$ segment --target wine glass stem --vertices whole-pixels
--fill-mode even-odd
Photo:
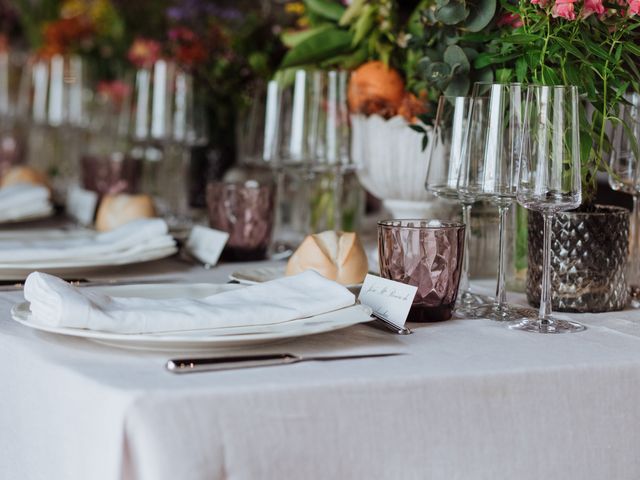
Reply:
[[[505,269],[506,259],[506,222],[509,209],[509,205],[501,205],[499,208],[499,242],[498,275],[496,291],[496,303],[500,309],[505,306],[507,301],[506,292],[506,273]]]
[[[544,220],[543,237],[543,253],[542,276],[542,281],[540,305],[538,320],[544,323],[550,323],[550,317],[552,312],[551,291],[551,229],[552,213],[544,212],[543,215]]]
[[[463,295],[463,301],[464,299],[464,295],[470,293],[470,287],[469,274],[470,266],[469,243],[471,224],[471,213],[472,203],[462,203],[462,215],[465,226],[464,242],[463,261],[460,284],[461,282],[461,291]]]

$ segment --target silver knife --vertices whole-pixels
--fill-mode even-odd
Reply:
[[[255,355],[235,356],[204,357],[198,358],[170,359],[166,365],[166,369],[173,373],[187,373],[228,370],[233,369],[252,368],[268,366],[288,365],[308,361],[331,361],[393,356],[402,355],[402,353],[393,352],[395,353],[383,353],[328,356],[305,357],[288,353],[262,354]]]

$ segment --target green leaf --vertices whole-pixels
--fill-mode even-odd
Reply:
[[[356,18],[360,16],[363,8],[367,4],[367,0],[353,0],[352,2],[344,12],[339,21],[339,26],[347,26],[351,24]]]
[[[528,44],[536,42],[541,39],[537,35],[527,34],[514,34],[504,37],[503,41],[506,43],[517,44]]]
[[[524,57],[520,57],[516,59],[516,64],[515,69],[517,81],[523,83],[527,77],[528,67],[526,59]]]
[[[626,50],[630,51],[633,55],[640,56],[640,46],[637,45],[632,42],[634,41],[627,41],[629,42],[625,42],[624,47]]]
[[[422,149],[422,151],[425,151],[428,145],[429,139],[428,135],[425,134],[422,139],[421,145]]]
[[[456,45],[451,45],[444,51],[444,60],[451,68],[453,72],[454,70],[457,74],[464,73],[468,73],[471,67],[467,58],[462,48]]]
[[[300,31],[286,32],[281,35],[281,40],[284,45],[289,48],[293,48],[308,38],[312,37],[318,33],[325,30],[332,28],[332,24],[322,24],[322,25],[304,30]]]
[[[360,17],[356,20],[353,38],[352,42],[352,46],[355,46],[359,44],[371,30],[373,28],[375,19],[375,8],[371,5],[367,4],[363,9]]]
[[[464,27],[469,31],[474,32],[480,32],[491,22],[496,10],[496,0],[479,0],[479,2],[471,8],[470,13],[466,20]]]
[[[470,80],[468,76],[464,75],[460,75],[453,78],[449,83],[444,93],[448,96],[466,96],[469,91],[470,85]]]
[[[336,1],[328,0],[304,0],[304,2],[309,11],[321,17],[338,22],[344,14],[346,8]]]
[[[464,4],[453,0],[451,2],[437,9],[435,15],[437,20],[447,25],[455,25],[466,19],[469,13]]]
[[[346,53],[350,49],[352,41],[352,36],[349,32],[336,28],[324,30],[305,40],[292,49],[287,52],[281,64],[281,68],[286,68],[307,65],[328,60],[330,57]]]
[[[410,34],[415,37],[419,36],[423,33],[424,27],[422,21],[422,11],[429,5],[429,0],[422,0],[414,9],[409,18],[407,25],[407,29]]]
[[[497,70],[496,71],[496,81],[499,83],[506,83],[510,81],[513,73],[512,69],[506,68],[502,68]]]
[[[448,78],[451,73],[451,69],[449,65],[443,62],[435,62],[429,64],[427,68],[426,75],[427,79],[436,82],[440,82]]]
[[[426,133],[426,130],[421,126],[416,124],[412,124],[408,126],[413,130],[419,133]]]

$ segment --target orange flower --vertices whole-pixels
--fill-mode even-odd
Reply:
[[[39,52],[42,56],[49,57],[55,54],[62,54],[67,53],[72,47],[91,35],[93,31],[91,24],[83,18],[76,16],[77,17],[64,18],[51,22],[45,23],[43,27],[43,46]]]
[[[154,40],[142,38],[136,38],[130,48],[127,56],[133,65],[139,68],[149,67],[155,63],[160,58],[161,50],[160,44]]]

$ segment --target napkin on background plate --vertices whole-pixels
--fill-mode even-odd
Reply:
[[[321,314],[354,305],[355,295],[338,283],[326,279],[314,271],[308,271],[300,274],[234,290],[222,292],[201,299],[187,298],[158,299],[114,297],[75,287],[54,276],[38,272],[31,273],[27,278],[24,289],[24,295],[30,306],[33,322],[49,326],[79,328],[118,333],[151,333],[276,324]]]
[[[45,186],[22,183],[5,187],[0,189],[0,222],[14,221],[35,216],[45,216],[53,212],[53,208],[49,200],[49,191]]]
[[[109,232],[101,233],[87,237],[79,237],[42,240],[35,239],[18,241],[14,240],[0,241],[0,263],[9,264],[26,262],[72,260],[99,257],[105,259],[170,247],[175,245],[173,238],[169,235],[167,225],[164,220],[156,218],[135,220]]]

